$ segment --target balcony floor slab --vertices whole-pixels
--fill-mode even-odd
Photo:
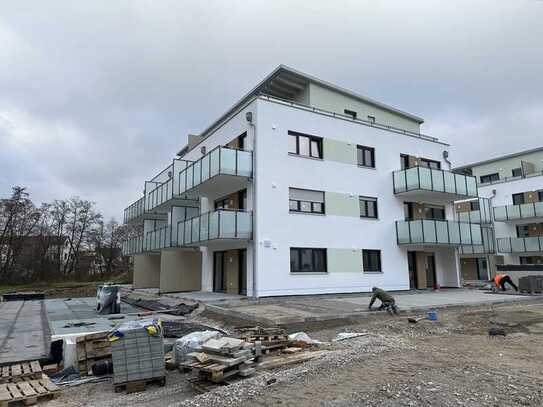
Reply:
[[[472,198],[476,198],[476,196],[469,196],[465,195],[442,192],[433,191],[421,189],[412,190],[403,192],[396,192],[395,195],[399,197],[411,200],[418,202],[424,202],[440,204],[445,204],[449,203],[453,201],[463,200]]]
[[[206,196],[213,200],[217,198],[223,197],[231,193],[244,189],[251,180],[249,177],[230,175],[223,174],[219,174],[214,176],[181,194],[184,197],[188,199],[194,199],[200,196]]]

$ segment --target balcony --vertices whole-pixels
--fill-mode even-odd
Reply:
[[[493,208],[495,221],[506,222],[511,221],[526,220],[530,219],[543,218],[543,202],[536,202],[532,203],[528,203],[522,204],[501,206]]]
[[[139,235],[131,238],[122,242],[122,254],[125,256],[129,256],[142,253],[143,251],[143,235]]]
[[[165,215],[158,213],[150,212],[146,210],[145,197],[142,197],[135,202],[129,206],[124,210],[124,224],[134,224],[143,222],[144,219],[164,219]]]
[[[171,225],[167,225],[160,228],[146,233],[144,244],[145,251],[159,251],[163,249],[172,247],[171,232]]]
[[[252,212],[233,210],[220,209],[215,211],[206,213],[187,220],[178,222],[177,227],[177,231],[176,242],[178,246],[203,246],[211,243],[226,244],[235,241],[252,239]]]
[[[485,224],[489,224],[492,222],[491,213],[490,200],[487,198],[478,198],[478,199],[466,201],[455,202],[456,212],[456,219],[462,222]],[[467,208],[477,208],[479,209],[468,210],[464,210]],[[473,205],[475,202],[476,206]]]
[[[425,220],[396,221],[396,227],[397,241],[399,245],[421,245],[425,246],[446,245],[454,246],[465,245],[483,245],[481,226],[478,224],[467,223],[455,221],[437,220]]]
[[[492,254],[496,252],[495,247],[494,233],[492,227],[482,227],[481,230],[483,243],[480,245],[463,245],[459,246],[459,253],[462,255],[471,255]]]
[[[189,199],[193,199],[203,195],[211,195],[215,197],[223,196],[242,189],[246,186],[247,180],[252,177],[253,171],[252,151],[239,150],[221,146],[218,146],[198,160],[190,164],[179,173],[179,194]]]
[[[497,248],[499,253],[524,253],[543,252],[543,236],[533,236],[535,237],[499,238],[497,240]]]
[[[422,202],[436,202],[445,203],[454,200],[458,200],[477,197],[478,195],[476,179],[474,177],[453,173],[449,171],[434,169],[423,167],[414,167],[407,169],[393,172],[393,185],[395,194]]]

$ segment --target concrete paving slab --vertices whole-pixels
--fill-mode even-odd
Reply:
[[[50,333],[43,300],[37,301],[13,301],[0,303],[0,365],[35,360],[47,357],[49,353]]]
[[[239,302],[220,304],[216,303],[208,304],[210,310],[223,315],[249,321],[256,324],[261,323],[284,325],[318,321],[359,318],[365,318],[368,314],[367,308],[370,298],[370,294],[365,294],[336,295],[272,298],[264,299],[257,302]],[[434,308],[445,308],[455,306],[467,306],[524,301],[530,301],[536,299],[543,300],[543,296],[505,295],[492,294],[479,290],[457,289],[421,292],[406,292],[395,295],[400,311],[413,312],[419,312]]]

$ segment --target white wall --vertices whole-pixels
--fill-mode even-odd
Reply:
[[[409,289],[409,282],[406,249],[397,246],[394,221],[403,219],[403,200],[393,194],[392,171],[400,169],[400,153],[425,157],[440,161],[446,145],[384,131],[355,123],[289,107],[266,100],[259,100],[257,123],[257,190],[258,198],[255,221],[257,225],[258,261],[257,289],[259,296],[343,292],[369,291],[373,284],[392,290]],[[366,249],[381,249],[383,274],[344,273],[339,270],[331,271],[325,275],[294,275],[290,273],[290,247],[306,247]],[[366,220],[351,217],[290,214],[288,210],[288,188],[294,187],[378,197],[380,220]],[[288,156],[288,130],[296,131],[376,148],[376,169],[369,169],[342,163]],[[264,247],[263,240],[271,240],[272,244],[269,248]]]
[[[473,167],[473,175],[477,177],[478,181],[480,176],[499,172],[500,178],[507,178],[512,177],[512,169],[521,167],[521,161],[526,161],[534,164],[534,169],[537,173],[543,171],[543,151],[540,151],[520,156],[505,159]]]

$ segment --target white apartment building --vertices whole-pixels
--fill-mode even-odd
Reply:
[[[125,222],[140,227],[141,234],[124,243],[124,254],[134,255],[134,287],[159,287],[161,292],[201,290],[240,294],[255,297],[331,293],[369,292],[374,285],[395,291],[440,286],[457,287],[461,285],[459,248],[483,245],[481,223],[455,221],[454,201],[479,197],[475,177],[450,172],[449,146],[435,138],[420,134],[420,118],[287,67],[280,66],[199,135],[189,135],[188,143],[165,169],[144,184],[144,195],[125,210]]]
[[[487,219],[487,227],[493,227],[496,240],[494,245],[489,244],[486,251],[480,250],[471,255],[467,253],[471,248],[462,253],[461,266],[464,280],[484,279],[486,275],[491,275],[495,270],[495,265],[543,265],[543,147],[494,158],[457,168],[456,172],[472,175],[476,178],[479,186],[480,201],[491,207],[491,211],[476,204],[470,208],[468,203],[457,203],[457,211],[461,219],[478,218],[480,214],[479,209],[484,209],[484,213],[490,213],[488,218],[483,213],[482,217]],[[513,267],[516,272],[520,267]]]

